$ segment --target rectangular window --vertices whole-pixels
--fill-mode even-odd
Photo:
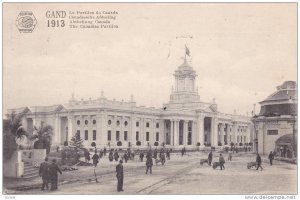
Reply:
[[[159,132],[156,132],[156,141],[159,141]]]
[[[124,141],[127,141],[127,136],[128,138],[127,134],[128,135],[127,131],[124,131]]]
[[[156,128],[159,128],[159,123],[156,123]]]
[[[146,122],[146,127],[149,128],[150,127],[150,123],[148,122]]]
[[[268,130],[267,133],[267,135],[278,135],[278,130]]]
[[[107,134],[108,132],[107,136],[107,140],[110,141],[111,141],[111,130],[108,130]]]
[[[139,122],[136,122],[136,127],[139,127]]]
[[[85,140],[88,140],[88,130],[85,130]]]
[[[149,141],[149,132],[146,132],[146,141]]]
[[[93,140],[96,140],[96,130],[93,130]]]
[[[79,139],[80,139],[80,130],[77,130],[76,134],[76,138]]]
[[[246,136],[244,136],[244,142],[246,142]]]
[[[136,141],[139,141],[139,132],[137,130],[136,135]]]
[[[118,131],[116,131],[116,141],[119,141],[120,139],[120,132]]]
[[[237,142],[239,142],[239,136],[237,136]]]
[[[192,143],[192,132],[189,132],[188,135],[188,145],[191,145]]]

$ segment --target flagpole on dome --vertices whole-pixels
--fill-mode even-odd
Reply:
[[[185,43],[185,61],[183,62],[187,63],[186,59],[186,55],[190,56],[190,52]]]

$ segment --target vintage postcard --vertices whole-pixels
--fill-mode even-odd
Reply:
[[[3,195],[77,195],[81,194],[108,195],[118,194],[125,195],[181,195],[185,194],[208,195],[248,195],[245,199],[274,198],[295,199],[298,193],[297,182],[297,11],[297,3],[3,3],[3,161]]]

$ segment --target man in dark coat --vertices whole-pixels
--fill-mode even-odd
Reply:
[[[152,174],[152,167],[153,163],[152,156],[147,156],[146,165],[147,169],[146,170],[146,175],[148,172],[148,170],[150,170],[150,174]]]
[[[85,149],[84,152],[85,162],[88,163],[89,163],[90,159],[90,155],[89,151]]]
[[[61,175],[62,173],[62,172],[56,163],[56,159],[53,159],[52,162],[49,167],[49,173],[51,184],[51,188],[50,190],[52,191],[57,189],[58,187],[57,188],[58,182],[58,171]]]
[[[169,161],[170,159],[170,150],[168,148],[166,151],[166,156]]]
[[[212,158],[212,151],[210,151],[210,153],[208,155],[208,162],[209,166],[211,166]]]
[[[164,165],[166,161],[164,151],[161,151],[160,153],[160,157],[162,165]]]
[[[103,152],[105,157],[106,155],[106,150],[107,152],[106,147],[104,147],[104,151]]]
[[[92,158],[94,166],[97,167],[97,165],[99,161],[99,157],[97,153],[95,153]]]
[[[263,170],[263,169],[261,165],[262,160],[261,159],[260,155],[257,153],[256,161],[257,165],[257,169],[256,169],[257,171],[260,166],[261,170]]]
[[[39,170],[39,176],[42,177],[42,181],[43,181],[42,185],[41,190],[44,190],[44,188],[49,189],[48,182],[49,184],[49,180],[50,176],[49,178],[50,168],[50,163],[48,162],[48,158],[46,157],[44,162],[42,163],[41,164]]]
[[[113,160],[113,153],[114,152],[110,151],[109,156],[109,161],[112,162]]]
[[[139,157],[140,155],[140,161],[143,162],[144,154],[145,153],[141,152],[140,153]]]
[[[221,153],[219,157],[220,169],[223,170],[224,169],[225,171],[225,165],[224,167],[225,161],[225,160],[223,156],[222,155]]]
[[[123,164],[122,166],[123,161],[121,160],[120,160],[118,165],[116,167],[116,173],[117,173],[116,175],[118,183],[117,186],[117,190],[118,192],[123,191]]]
[[[119,157],[117,149],[116,151],[115,149],[114,156],[115,161],[118,161]]]
[[[272,151],[271,151],[269,155],[270,165],[274,164],[273,163],[274,155]]]
[[[155,149],[154,152],[154,158],[157,159],[157,149]]]

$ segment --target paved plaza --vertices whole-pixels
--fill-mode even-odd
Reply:
[[[295,194],[297,191],[297,165],[276,161],[273,166],[270,166],[266,157],[263,157],[263,171],[252,169],[246,169],[247,162],[255,161],[255,154],[249,153],[244,153],[234,154],[231,162],[226,160],[225,165],[226,169],[221,171],[219,168],[214,170],[206,164],[200,166],[199,162],[200,158],[207,158],[206,153],[195,152],[189,153],[183,157],[178,154],[171,154],[171,160],[166,162],[164,166],[160,164],[154,165],[152,174],[145,174],[145,163],[139,162],[136,156],[135,161],[130,161],[124,164],[124,192],[117,192],[116,187],[117,183],[115,171],[116,162],[109,162],[107,157],[101,160],[96,172],[98,181],[96,184],[93,167],[79,167],[79,170],[75,171],[64,172],[62,176],[59,177],[60,181],[59,190],[55,191],[40,191],[40,189],[34,189],[23,191],[17,191],[18,194]],[[218,153],[214,153],[214,161],[218,161]]]

